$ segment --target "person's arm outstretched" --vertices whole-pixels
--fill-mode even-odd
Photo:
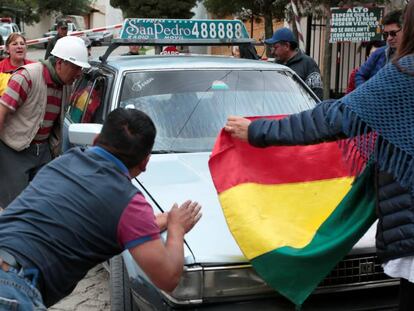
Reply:
[[[248,140],[251,145],[258,147],[263,147],[279,145],[305,145],[318,143],[326,141],[330,141],[345,137],[342,131],[342,115],[338,113],[333,123],[329,124],[326,119],[327,112],[331,104],[336,104],[331,101],[325,101],[318,105],[313,109],[294,114],[280,120],[268,119],[258,119],[253,121],[240,117],[234,116],[230,116],[224,129],[234,137],[244,140]]]

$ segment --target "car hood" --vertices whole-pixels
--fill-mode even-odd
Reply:
[[[228,229],[211,177],[208,166],[209,153],[187,153],[183,154],[172,154],[152,155],[145,173],[141,174],[138,179],[145,190],[144,193],[148,199],[149,195],[154,199],[164,211],[169,210],[174,203],[180,204],[189,199],[199,202],[202,206],[202,217],[197,225],[187,234],[185,238],[195,258],[196,262],[210,263],[227,262],[245,262],[246,260]]]
[[[212,181],[208,166],[209,153],[164,154],[152,155],[146,170],[138,179],[144,194],[149,200],[153,200],[165,211],[169,210],[174,203],[180,204],[189,199],[199,202],[202,206],[202,217],[198,224],[186,235],[186,240],[194,256],[197,263],[239,263],[247,261],[229,230],[218,199],[217,193]],[[354,248],[353,252],[365,252],[374,250],[375,230],[373,226]],[[160,212],[155,207],[155,212]]]

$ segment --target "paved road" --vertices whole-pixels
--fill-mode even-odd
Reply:
[[[109,286],[109,276],[107,270],[100,265],[99,265],[92,269],[91,269],[84,279],[80,282],[71,295],[70,295],[49,309],[49,310],[54,311],[110,311]]]

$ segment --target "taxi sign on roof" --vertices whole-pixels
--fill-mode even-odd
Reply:
[[[177,19],[150,19],[132,18],[125,20],[121,31],[120,38],[136,41],[168,41],[170,40],[175,42],[180,41],[213,41],[222,42],[243,41],[243,39],[250,39],[245,27],[243,23],[239,20],[199,20]]]

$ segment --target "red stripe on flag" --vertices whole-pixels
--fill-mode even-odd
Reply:
[[[239,184],[245,183],[278,184],[293,183],[328,179],[351,176],[350,169],[342,159],[342,153],[337,142],[333,142],[306,146],[282,146],[263,148],[257,148],[250,145],[246,142],[232,138],[228,133],[223,130],[220,134],[212,153],[209,163],[210,168],[215,185],[219,193]],[[254,169],[246,170],[239,174],[242,167],[249,167],[254,162]],[[269,159],[271,159],[271,166]]]

